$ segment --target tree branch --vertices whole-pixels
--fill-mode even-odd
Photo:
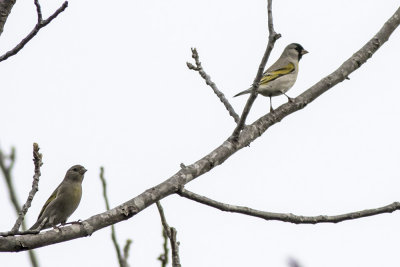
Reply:
[[[2,33],[3,32],[4,26],[14,4],[15,4],[16,0],[4,0],[0,1],[0,37]]]
[[[270,113],[260,118],[250,125],[246,126],[239,134],[237,141],[234,143],[227,141],[196,162],[183,168],[171,177],[162,183],[147,190],[141,194],[118,206],[108,211],[93,216],[84,221],[80,225],[76,224],[70,226],[64,227],[62,232],[51,230],[35,235],[18,236],[0,237],[0,251],[20,251],[32,249],[66,241],[90,235],[94,232],[100,229],[130,218],[161,199],[176,192],[186,184],[217,166],[221,164],[232,155],[259,137],[270,127],[289,115],[302,108],[338,83],[342,81],[350,74],[357,69],[369,59],[387,40],[400,23],[400,7],[394,14],[383,26],[377,34],[363,47],[339,67],[336,71],[324,78],[291,102],[284,104],[277,108],[273,114]]]
[[[236,123],[240,122],[239,121],[239,117],[224,95],[217,87],[215,83],[211,81],[211,78],[204,70],[199,59],[199,56],[196,48],[191,48],[192,54],[192,58],[195,60],[196,66],[195,66],[188,62],[186,63],[189,69],[193,70],[198,72],[203,79],[205,80],[206,84],[210,86],[214,92],[218,97],[233,118]]]
[[[232,134],[231,141],[236,141],[240,132],[243,128],[245,124],[246,119],[255,100],[257,96],[257,90],[259,86],[259,83],[262,77],[264,69],[269,58],[271,52],[277,39],[278,39],[282,36],[275,32],[273,25],[272,10],[272,0],[268,0],[268,25],[269,35],[267,47],[261,62],[258,69],[257,73],[252,86],[252,91],[249,97],[243,110],[242,114],[238,123]]]
[[[121,252],[119,244],[116,237],[115,229],[114,225],[111,225],[111,238],[114,245],[114,247],[116,251],[118,260],[120,267],[129,267],[127,260],[127,259],[129,255],[129,248],[132,241],[129,238],[126,242],[126,244],[124,248],[124,256],[121,255]],[[103,196],[104,198],[107,211],[110,210],[109,202],[107,194],[107,186],[106,181],[104,177],[104,167],[100,167],[100,179],[102,183],[103,191]]]
[[[397,210],[400,210],[400,202],[395,202],[389,205],[373,209],[368,209],[339,215],[329,216],[331,215],[308,216],[295,215],[290,213],[279,213],[262,211],[242,206],[227,204],[199,195],[185,189],[182,189],[177,193],[181,196],[200,203],[223,211],[243,214],[264,219],[268,221],[279,221],[297,224],[307,224],[330,223],[338,223],[344,221],[357,219],[376,215],[386,213],[391,213]]]
[[[0,233],[1,234],[10,235],[14,235],[18,233],[19,228],[22,223],[22,230],[26,231],[27,228],[25,223],[23,220],[25,215],[31,204],[33,198],[38,189],[38,183],[40,175],[40,167],[42,164],[42,156],[39,152],[39,147],[35,142],[33,145],[33,151],[35,170],[34,178],[29,196],[21,211],[20,207],[21,207],[16,194],[11,173],[15,162],[15,148],[13,147],[9,156],[8,157],[10,161],[7,167],[6,161],[6,157],[0,149],[0,168],[6,181],[8,192],[9,190],[10,199],[18,215],[18,217],[11,231],[4,233]],[[29,256],[30,260],[33,267],[40,267],[35,253],[33,250],[29,250]]]
[[[157,258],[161,263],[161,267],[167,267],[168,262],[169,260],[168,255],[169,251],[168,246],[168,240],[169,240],[165,229],[166,228],[162,227],[163,245],[163,253]]]
[[[44,20],[42,18],[41,8],[39,3],[38,0],[34,0],[34,1],[36,8],[38,18],[38,22],[37,23],[31,32],[18,44],[12,49],[4,54],[5,55],[0,56],[0,62],[5,60],[12,56],[16,55],[42,28],[46,26],[55,18],[68,7],[68,3],[69,2],[65,1],[62,6],[55,11],[48,19]]]
[[[40,168],[43,164],[42,159],[42,154],[38,152],[40,149],[37,143],[33,143],[33,155],[34,169],[34,173],[31,192],[30,190],[27,200],[25,204],[23,205],[22,210],[18,212],[19,214],[18,218],[13,227],[11,231],[13,232],[17,232],[18,231],[23,220],[27,212],[30,207],[35,194],[37,193],[38,189],[39,177],[40,179],[41,173]]]
[[[166,220],[165,216],[164,211],[159,201],[157,201],[156,204],[158,209],[165,234],[166,234],[170,241],[172,253],[172,266],[175,267],[181,267],[179,255],[179,243],[176,238],[177,232],[175,228],[169,226]],[[164,246],[164,251],[168,252],[167,251]],[[167,256],[166,258],[166,262],[168,262]]]

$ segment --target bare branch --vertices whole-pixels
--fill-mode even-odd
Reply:
[[[260,118],[250,125],[246,126],[239,134],[237,142],[226,141],[201,159],[183,169],[181,169],[167,180],[149,189],[137,196],[106,212],[92,216],[80,224],[75,224],[70,226],[64,227],[62,233],[52,230],[46,231],[37,235],[17,236],[11,236],[0,239],[0,251],[11,251],[15,252],[32,249],[66,241],[90,235],[94,232],[100,229],[130,218],[145,209],[151,205],[167,196],[175,193],[186,184],[217,166],[221,164],[232,155],[255,140],[260,136],[270,127],[289,115],[302,108],[338,83],[342,81],[369,59],[387,40],[400,23],[400,7],[394,14],[383,26],[377,34],[362,48],[339,67],[336,71],[324,78],[291,102],[284,104],[277,108],[273,114],[270,113]]]
[[[163,226],[162,231],[163,241],[163,253],[157,258],[161,263],[161,267],[166,267],[168,263],[169,260],[168,255],[169,251],[168,246],[168,237],[165,229]]]
[[[243,110],[242,114],[238,123],[232,134],[231,140],[236,141],[240,132],[243,128],[245,124],[246,119],[255,100],[257,96],[257,90],[259,86],[259,83],[262,77],[264,69],[268,60],[275,43],[281,36],[280,34],[276,33],[273,26],[272,9],[272,0],[268,0],[268,23],[269,35],[267,47],[261,62],[258,69],[257,74],[253,82],[252,91]]]
[[[177,233],[176,229],[173,227],[170,228],[171,232],[171,238],[170,240],[172,252],[172,266],[175,267],[181,267],[179,255],[179,247],[180,243],[178,242],[176,237]]]
[[[29,234],[38,233],[37,230],[26,230],[25,223],[23,226],[23,231],[18,231],[21,225],[35,195],[38,190],[38,185],[41,174],[40,168],[42,165],[42,154],[38,152],[40,149],[37,143],[33,143],[33,159],[35,168],[34,169],[34,173],[32,185],[32,188],[28,196],[26,203],[23,205],[22,210],[19,207],[19,203],[16,197],[15,191],[14,191],[9,167],[5,173],[3,169],[4,167],[3,157],[0,151],[0,166],[3,171],[5,177],[7,181],[9,192],[10,190],[10,197],[18,214],[18,217],[13,227],[10,231],[6,232],[0,232],[0,236],[22,235]],[[15,156],[12,154],[12,159]],[[12,164],[9,165],[12,166]]]
[[[0,56],[0,62],[5,60],[12,56],[16,55],[40,30],[47,25],[62,12],[68,7],[68,3],[69,2],[65,1],[62,6],[55,11],[48,19],[44,20],[42,18],[41,8],[39,3],[38,0],[33,1],[35,2],[38,19],[37,23],[31,32],[18,44],[12,49],[4,54],[5,55]]]
[[[166,220],[165,216],[164,211],[159,201],[156,202],[156,203],[160,216],[162,224],[164,228],[164,231],[170,240],[171,247],[172,253],[172,266],[175,267],[181,267],[179,255],[179,243],[176,238],[177,232],[175,228],[169,226]],[[165,250],[165,246],[163,251],[168,251],[166,250]],[[168,260],[166,257],[166,261],[168,262]]]
[[[41,7],[38,0],[34,0],[34,3],[36,7],[37,15],[38,19],[38,23],[39,25],[42,21],[42,16]]]
[[[131,239],[127,239],[123,250],[123,260],[125,265],[123,266],[129,267],[129,265],[127,261],[129,257],[129,250],[132,243],[132,240]]]
[[[211,81],[211,78],[204,70],[199,59],[199,56],[196,48],[191,48],[192,54],[192,58],[195,60],[196,66],[195,66],[188,62],[187,63],[188,68],[192,70],[197,71],[204,80],[205,80],[206,84],[210,86],[214,92],[218,97],[233,118],[236,123],[240,122],[239,121],[239,117],[224,95],[217,87],[215,83]]]
[[[21,207],[15,192],[13,181],[11,173],[15,162],[15,148],[13,147],[9,156],[7,158],[0,149],[0,168],[2,171],[4,178],[5,178],[11,201],[18,215],[17,221],[11,231],[3,233],[0,233],[0,237],[2,234],[9,235],[14,235],[19,233],[18,230],[22,223],[22,232],[26,231],[27,228],[25,223],[23,220],[26,213],[31,204],[32,199],[37,191],[39,178],[40,174],[40,165],[37,173],[37,163],[41,163],[42,156],[39,152],[39,146],[34,142],[33,149],[34,160],[35,170],[34,179],[32,184],[32,188],[27,201],[24,205],[21,212],[20,206]],[[40,267],[37,259],[36,254],[33,250],[29,250],[29,256],[30,260],[33,267]],[[10,161],[7,167],[6,163],[6,158]]]
[[[132,241],[128,239],[124,248],[124,256],[121,255],[121,250],[118,242],[116,236],[115,229],[114,225],[111,225],[111,238],[114,245],[114,247],[116,251],[118,260],[120,267],[128,267],[127,259],[129,255],[129,250],[128,252],[131,242]],[[104,177],[104,167],[100,167],[100,178],[102,183],[103,191],[103,196],[104,198],[107,211],[110,210],[109,202],[107,194],[107,186],[106,181]]]
[[[395,202],[389,205],[373,209],[369,209],[338,215],[331,216],[327,215],[311,216],[306,216],[296,215],[289,213],[280,213],[261,211],[241,206],[237,206],[216,201],[184,189],[182,189],[177,193],[181,196],[217,209],[224,211],[243,214],[264,219],[270,221],[279,221],[297,224],[307,224],[330,223],[338,223],[344,221],[357,219],[376,215],[386,213],[391,213],[397,210],[400,210],[400,202]]]
[[[4,26],[9,15],[14,4],[15,4],[16,0],[4,0],[0,1],[0,35],[2,34],[4,27]]]
[[[37,143],[33,143],[33,155],[34,169],[34,173],[32,185],[32,188],[27,199],[25,204],[23,206],[21,211],[19,211],[19,215],[17,220],[11,231],[18,231],[21,224],[27,212],[31,205],[32,199],[33,201],[34,196],[38,190],[38,185],[41,174],[40,168],[43,164],[42,159],[42,154],[38,152],[40,149]]]

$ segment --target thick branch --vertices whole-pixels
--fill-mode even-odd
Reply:
[[[269,57],[272,50],[277,39],[278,39],[282,36],[275,32],[273,25],[272,10],[272,0],[268,0],[268,21],[269,37],[267,47],[261,62],[258,69],[257,73],[252,86],[252,91],[249,97],[243,110],[242,114],[238,123],[232,134],[232,140],[236,141],[240,132],[243,128],[245,124],[246,119],[255,100],[257,96],[257,90],[259,86],[259,83],[262,77],[264,69]]]
[[[4,54],[5,55],[0,56],[0,62],[5,60],[12,56],[16,55],[40,30],[47,25],[62,12],[68,7],[68,1],[64,2],[62,6],[55,11],[48,19],[44,20],[42,19],[42,15],[40,6],[38,0],[35,0],[36,9],[38,18],[38,22],[37,23],[31,32],[18,44],[12,49]]]
[[[192,70],[197,71],[200,75],[205,81],[207,85],[209,85],[228,111],[231,116],[233,117],[235,122],[238,123],[239,121],[239,117],[224,95],[217,87],[215,83],[211,81],[211,78],[204,70],[199,59],[198,53],[196,48],[192,48],[192,58],[195,60],[196,66],[195,66],[188,62],[187,63],[188,68]]]
[[[223,211],[243,214],[271,221],[272,220],[292,223],[297,224],[306,224],[329,223],[338,223],[344,221],[357,219],[376,215],[386,213],[391,213],[397,210],[400,210],[400,202],[395,202],[389,205],[373,209],[370,209],[359,211],[338,215],[328,216],[330,215],[308,216],[302,216],[289,213],[280,213],[261,211],[242,206],[237,206],[216,201],[212,199],[205,197],[184,189],[177,193],[181,196],[189,199]]]
[[[4,26],[14,4],[15,4],[16,0],[1,0],[0,3],[0,37],[3,31],[4,27]]]
[[[368,43],[345,62],[334,72],[326,77],[299,96],[292,102],[284,104],[275,110],[273,114],[268,114],[260,118],[252,124],[245,127],[239,134],[237,141],[234,143],[226,141],[203,158],[188,166],[183,168],[167,180],[124,203],[106,212],[92,216],[86,220],[80,225],[75,224],[70,226],[64,227],[62,232],[51,230],[35,235],[18,236],[0,237],[0,251],[21,251],[40,247],[90,235],[94,232],[100,229],[130,218],[161,199],[176,192],[186,184],[217,166],[221,164],[232,155],[239,150],[255,140],[261,135],[270,127],[295,111],[299,110],[332,87],[343,80],[350,74],[357,69],[382,46],[400,23],[400,7],[395,13],[384,25],[381,29]]]

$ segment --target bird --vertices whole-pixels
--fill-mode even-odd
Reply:
[[[29,230],[40,230],[52,227],[56,229],[58,224],[65,224],[67,220],[76,209],[80,202],[82,194],[82,181],[87,170],[82,165],[74,165],[67,171],[64,179],[54,191],[45,203],[40,213],[36,222]]]
[[[262,95],[270,98],[270,112],[274,112],[272,105],[272,97],[277,96],[283,94],[287,97],[289,101],[293,101],[286,93],[294,84],[297,78],[299,65],[299,62],[303,55],[309,53],[300,44],[296,43],[292,43],[287,46],[286,47],[277,61],[273,64],[264,72],[259,84],[258,90],[256,91]],[[252,87],[246,90],[239,93],[234,96],[235,97],[246,94],[251,93]]]

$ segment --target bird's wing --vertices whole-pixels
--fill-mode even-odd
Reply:
[[[51,202],[55,199],[56,199],[59,187],[61,186],[59,185],[51,195],[45,203],[38,217],[38,219],[41,217],[45,210]]]
[[[295,71],[295,65],[292,63],[288,63],[287,65],[281,68],[274,70],[267,70],[264,74],[260,81],[260,85],[266,84],[280,77]]]

